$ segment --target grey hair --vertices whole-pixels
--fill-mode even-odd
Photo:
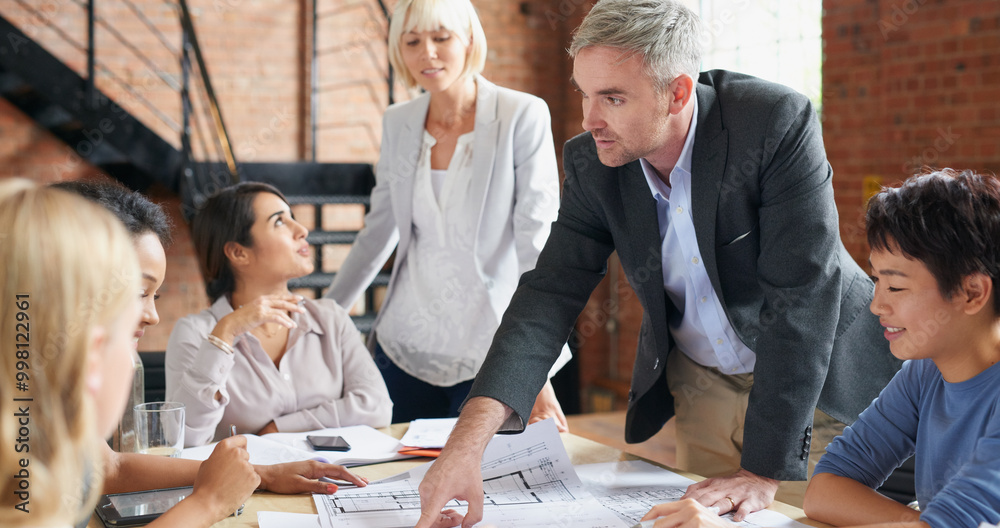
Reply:
[[[697,82],[704,38],[700,17],[677,0],[599,0],[574,33],[569,52],[574,59],[582,49],[592,46],[604,46],[624,50],[623,61],[636,52],[642,57],[644,68],[659,90],[664,90],[670,82],[680,74],[688,74]]]

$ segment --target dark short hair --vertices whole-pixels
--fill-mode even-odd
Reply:
[[[235,242],[247,247],[252,247],[251,228],[256,220],[252,204],[257,194],[264,193],[272,193],[288,203],[284,195],[272,185],[258,182],[242,182],[232,186],[224,188],[209,197],[199,209],[192,220],[192,240],[198,259],[201,272],[205,282],[207,295],[213,303],[221,296],[231,294],[235,287],[235,276],[225,252],[225,245],[230,242]]]
[[[133,237],[141,236],[147,233],[152,233],[157,236],[164,247],[169,246],[172,239],[171,222],[160,206],[151,201],[141,193],[129,189],[120,183],[108,181],[101,182],[76,180],[58,182],[51,186],[74,193],[99,204],[112,213],[122,222]]]
[[[994,308],[1000,313],[1000,296],[996,295],[1000,270],[1000,183],[995,176],[978,174],[974,172],[944,169],[908,178],[899,188],[884,188],[870,200],[866,216],[867,240],[872,250],[901,251],[905,256],[920,260],[935,278],[942,295],[948,298],[960,290],[962,278],[980,271],[992,279],[994,294]]]

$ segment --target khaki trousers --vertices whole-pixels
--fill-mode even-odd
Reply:
[[[750,389],[753,383],[753,374],[725,375],[716,369],[699,365],[675,348],[669,355],[666,366],[668,387],[674,399],[677,443],[676,457],[678,469],[689,471],[707,477],[724,476],[734,473],[740,469],[744,427]]]

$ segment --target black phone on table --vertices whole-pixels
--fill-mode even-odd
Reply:
[[[351,449],[350,445],[342,436],[322,436],[308,435],[306,438],[308,442],[315,450],[334,451],[347,451]]]

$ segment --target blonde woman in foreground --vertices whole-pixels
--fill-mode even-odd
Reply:
[[[110,435],[122,413],[131,381],[131,348],[139,316],[140,271],[132,241],[121,224],[103,209],[65,191],[39,187],[29,181],[13,179],[0,182],[0,269],[4,269],[0,300],[0,339],[5,345],[0,371],[0,442],[5,450],[0,462],[0,472],[7,477],[0,486],[0,525],[14,527],[67,527],[88,518],[102,487],[102,443]],[[202,465],[192,495],[183,501],[190,507],[173,509],[160,518],[188,526],[208,526],[234,512],[250,495],[260,480],[248,460],[244,437],[235,437],[220,445],[210,461]],[[225,478],[227,486],[209,486],[209,480]]]

